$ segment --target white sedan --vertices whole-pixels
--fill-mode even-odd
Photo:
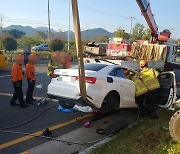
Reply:
[[[118,65],[107,64],[97,63],[89,63],[85,65],[85,75],[87,95],[87,99],[94,105],[98,108],[100,108],[105,111],[116,110],[120,108],[133,108],[137,107],[135,100],[135,86],[134,82],[128,79],[123,71],[127,69],[132,73],[136,74],[137,72],[132,69]],[[79,83],[78,67],[76,66],[69,69],[56,69],[53,74],[51,82],[48,86],[48,90],[47,93],[49,97],[56,97],[59,101],[60,105],[66,105],[66,107],[73,107],[77,103],[82,103],[82,99],[80,94]],[[173,72],[163,73],[162,78],[160,75],[160,83],[164,84],[164,78],[166,79],[167,85],[161,87],[162,94],[159,95],[164,97],[160,98],[159,102],[161,102],[161,107],[168,107],[172,104],[173,100],[169,101],[169,95],[171,95],[171,91],[175,92],[174,91],[174,87],[172,87],[172,83],[174,86],[175,78]],[[167,96],[165,100],[164,94],[165,92]],[[163,103],[161,100],[163,99]]]

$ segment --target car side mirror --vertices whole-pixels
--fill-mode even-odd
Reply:
[[[109,83],[113,83],[113,79],[111,77],[107,77],[107,82]]]

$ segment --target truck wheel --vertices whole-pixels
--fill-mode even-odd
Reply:
[[[120,98],[118,93],[116,92],[111,92],[107,95],[106,96],[103,101],[101,106],[100,111],[104,113],[109,112],[116,110],[120,109],[119,108]]]
[[[180,110],[175,113],[174,114],[171,118],[169,124],[169,126],[170,134],[174,141],[180,141]]]

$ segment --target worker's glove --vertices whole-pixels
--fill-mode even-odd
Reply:
[[[21,82],[17,81],[14,83],[15,87],[19,88],[20,87],[20,83]]]

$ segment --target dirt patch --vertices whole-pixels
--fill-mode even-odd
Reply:
[[[160,140],[160,135],[162,135],[158,132],[151,132],[147,134],[145,134],[138,139],[138,142],[144,146],[144,147],[151,148],[155,148],[158,144],[159,146],[160,141],[159,138]]]

